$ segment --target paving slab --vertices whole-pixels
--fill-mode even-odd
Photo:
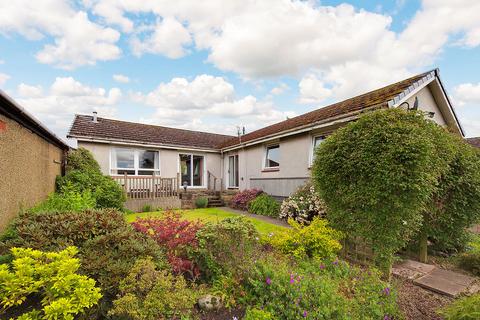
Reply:
[[[476,278],[472,277],[448,270],[434,268],[431,272],[419,278],[414,280],[413,283],[429,290],[452,297],[456,297],[460,294],[464,292],[468,291],[468,288],[475,284]]]
[[[396,265],[392,269],[392,273],[397,276],[403,278],[407,279],[412,280],[419,278],[429,273],[435,269],[435,266],[411,260],[406,260],[401,263]]]

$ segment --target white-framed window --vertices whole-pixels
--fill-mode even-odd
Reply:
[[[189,187],[204,187],[205,167],[205,159],[203,155],[189,154],[179,154],[179,160],[181,180],[181,186],[187,185]]]
[[[312,144],[310,160],[310,165],[312,165],[315,158],[315,152],[317,147],[324,141],[326,137],[323,135],[317,135],[312,137]]]
[[[113,175],[124,175],[125,173],[128,175],[135,175],[146,176],[155,174],[156,175],[160,175],[159,152],[155,150],[150,150],[127,148],[118,148],[120,147],[111,149],[111,156],[110,173]]]
[[[266,169],[275,168],[279,168],[280,166],[280,148],[279,144],[273,144],[275,145],[270,145],[266,146],[265,151],[265,157],[264,168]]]

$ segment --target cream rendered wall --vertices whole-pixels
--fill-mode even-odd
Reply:
[[[82,142],[78,141],[78,148],[82,147],[88,150],[92,153],[99,164],[103,174],[108,175],[111,173],[109,172],[110,166],[110,145],[106,144],[93,143],[89,142]]]
[[[418,97],[419,107],[420,110],[428,112],[435,112],[434,116],[432,119],[438,124],[442,126],[446,126],[446,122],[444,117],[438,106],[438,105],[433,96],[429,86],[427,86],[422,89],[415,95],[406,100],[409,104],[410,108],[414,106],[415,97]]]
[[[207,170],[219,178],[222,176],[222,159],[220,153],[202,152],[191,150],[180,150],[156,148],[144,148],[150,150],[159,150],[160,168],[160,176],[167,178],[171,178],[176,177],[179,170],[179,154],[191,154],[204,156],[205,161],[204,176],[204,184],[206,188],[207,183],[206,178],[207,174]],[[91,151],[96,159],[99,163],[102,171],[105,175],[110,175],[110,153],[112,149],[117,147],[122,148],[142,149],[141,147],[110,144],[88,142],[78,141],[78,147],[83,147]]]

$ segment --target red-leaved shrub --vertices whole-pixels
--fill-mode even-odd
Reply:
[[[263,191],[259,189],[247,189],[245,190],[240,192],[235,195],[232,199],[229,205],[233,208],[242,210],[246,211],[248,207],[248,203],[254,199],[258,196],[263,193]]]
[[[136,230],[149,236],[155,240],[158,244],[166,249],[169,262],[174,273],[186,273],[191,277],[196,279],[199,275],[199,269],[189,258],[189,254],[191,250],[198,247],[198,241],[196,237],[197,231],[202,228],[202,224],[198,221],[190,221],[181,219],[181,214],[171,211],[167,211],[162,218],[151,218],[139,219],[131,224]]]

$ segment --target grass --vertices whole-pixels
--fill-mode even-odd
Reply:
[[[240,214],[229,212],[216,208],[202,208],[204,209],[179,210],[184,218],[188,220],[200,220],[203,222],[217,222],[226,218],[240,216]],[[272,232],[275,233],[286,228],[279,226],[254,218],[246,217],[246,219],[254,225],[258,232],[264,235],[268,234]],[[127,222],[132,222],[139,218],[143,218],[160,217],[163,215],[163,211],[156,211],[154,212],[149,212],[135,213],[126,215]]]

